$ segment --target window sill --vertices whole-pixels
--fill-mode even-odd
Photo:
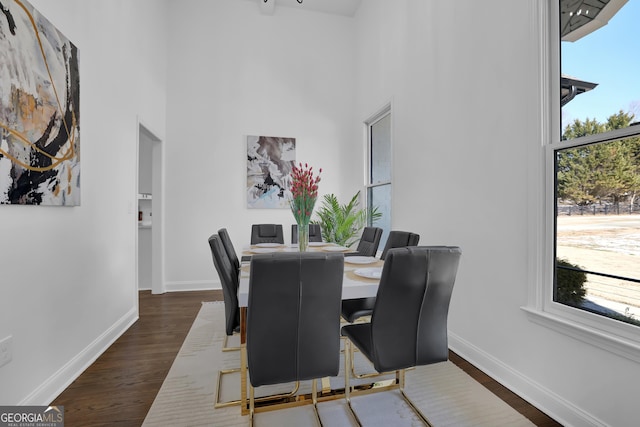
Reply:
[[[524,306],[520,308],[525,311],[529,319],[533,322],[589,344],[594,345],[604,350],[626,358],[636,362],[640,362],[640,344],[630,339],[609,333],[586,324],[572,320],[560,315],[541,310],[531,307]]]

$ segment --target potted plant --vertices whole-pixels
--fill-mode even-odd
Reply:
[[[312,222],[321,225],[323,241],[332,242],[342,246],[349,247],[359,240],[362,230],[367,224],[368,218],[373,222],[382,217],[376,206],[371,209],[359,208],[359,199],[360,191],[358,191],[347,204],[341,205],[334,194],[328,194],[324,195],[321,206],[315,213],[320,219]]]

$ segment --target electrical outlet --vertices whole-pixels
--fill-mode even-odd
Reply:
[[[11,362],[12,358],[12,336],[10,335],[0,341],[0,367],[1,367]]]

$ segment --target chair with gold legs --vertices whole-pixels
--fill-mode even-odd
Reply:
[[[222,352],[241,351],[241,346],[231,347],[228,346],[228,337],[234,335],[238,335],[240,323],[239,316],[239,305],[237,296],[238,282],[238,277],[240,264],[226,229],[222,228],[218,233],[213,235],[209,238],[209,242],[215,267],[218,272],[222,286],[226,320],[226,332],[223,343]],[[229,369],[222,369],[218,371],[216,393],[214,404],[214,408],[219,408],[231,406],[240,405],[241,399],[220,402],[222,386],[222,380],[225,375],[240,372],[241,367]],[[278,396],[283,398],[292,396],[297,392],[297,388],[289,393]],[[258,399],[259,402],[264,399]]]
[[[214,234],[208,239],[214,264],[222,285],[226,324],[225,334],[222,351],[239,351],[241,347],[228,347],[227,344],[228,337],[238,331],[240,326],[239,305],[237,294],[238,290],[238,270],[232,263],[224,244],[224,241],[220,234]],[[216,408],[240,404],[240,400],[235,400],[224,402],[219,401],[223,375],[232,373],[239,372],[239,368],[218,371],[217,388],[215,402]],[[227,231],[222,228],[223,234]]]
[[[240,272],[240,262],[227,230],[225,227],[218,230],[218,235],[230,262],[235,272],[235,277],[237,278]],[[240,351],[240,346],[228,347],[228,340],[229,336],[236,335],[239,337],[239,319],[237,324],[233,323],[234,329],[231,335],[227,329],[227,334],[224,339],[222,351],[224,352],[233,351]],[[233,304],[232,300],[229,304]]]
[[[351,299],[342,302],[342,308],[341,312],[343,319],[350,323],[354,323],[359,318],[371,315],[375,302],[375,297]],[[384,260],[389,250],[395,248],[413,246],[417,246],[421,235],[414,233],[405,231],[391,230],[382,253],[379,259]]]
[[[267,406],[256,406],[255,387],[312,380],[311,395],[299,394],[289,399],[280,399],[276,404],[280,407],[287,407],[312,404],[318,423],[322,426],[317,407],[318,399],[317,378],[337,376],[339,369],[340,347],[340,323],[339,319],[344,263],[343,254],[314,252],[302,253],[275,253],[252,256],[248,300],[246,331],[247,335],[246,346],[250,387],[249,391],[250,421],[252,426],[255,413],[274,409],[274,404]]]
[[[360,393],[350,385],[349,372],[353,353],[352,346],[356,347],[372,362],[377,373],[396,372],[394,388],[399,388],[403,398],[426,425],[431,425],[428,420],[405,394],[404,387],[405,370],[412,367],[448,361],[447,321],[449,305],[461,255],[459,247],[408,247],[388,250],[370,323],[359,323],[342,326],[341,333],[346,337],[345,360],[345,395],[349,409],[360,425],[356,412],[351,405],[351,396]]]

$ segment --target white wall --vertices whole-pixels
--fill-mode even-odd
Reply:
[[[355,19],[277,8],[274,16],[261,15],[255,2],[227,0],[171,1],[167,12],[157,0],[126,1],[32,0],[33,4],[79,47],[81,64],[82,206],[74,208],[0,206],[0,271],[0,337],[14,335],[14,362],[0,369],[0,404],[47,402],[138,315],[135,282],[135,146],[138,116],[165,141],[165,273],[167,289],[219,286],[205,240],[220,227],[227,227],[237,247],[248,241],[251,222],[292,223],[291,212],[245,209],[245,135],[256,134],[297,137],[299,159],[325,169],[320,190],[348,197],[361,187],[363,174],[361,122],[389,101],[394,105],[394,227],[419,231],[422,244],[457,244],[463,248],[463,258],[451,308],[450,325],[453,349],[567,425],[632,425],[640,416],[635,387],[640,381],[638,364],[530,322],[520,308],[526,303],[530,247],[527,232],[536,213],[528,211],[528,170],[540,141],[539,28],[536,24],[539,0],[515,2],[510,0],[427,2],[419,0],[365,0]]]
[[[640,381],[640,370],[638,364],[530,322],[520,307],[527,303],[528,262],[534,242],[529,242],[527,233],[538,212],[528,211],[528,167],[534,167],[536,148],[542,143],[539,110],[542,94],[538,89],[540,39],[538,12],[541,0],[515,1],[509,0],[434,2],[415,0],[366,0],[357,14],[357,82],[356,117],[366,117],[387,100],[392,98],[394,123],[393,227],[414,230],[421,234],[421,244],[449,244],[462,246],[463,256],[450,311],[451,346],[478,366],[567,425],[635,426],[640,416],[636,388]]]
[[[167,290],[220,287],[207,242],[208,237],[222,227],[227,228],[237,251],[249,242],[251,223],[283,223],[286,241],[290,241],[290,228],[294,220],[290,210],[247,209],[246,204],[246,135],[296,137],[297,159],[323,169],[320,194],[335,193],[341,198],[351,197],[362,186],[359,127],[354,119],[354,19],[325,14],[304,12],[294,8],[276,7],[274,15],[262,15],[256,1],[218,0],[183,0],[170,3],[168,88],[165,213],[165,273]]]
[[[0,404],[47,404],[119,335],[137,318],[137,295],[135,271],[135,236],[137,220],[136,193],[136,145],[138,116],[155,131],[164,133],[165,123],[166,54],[165,47],[166,7],[158,0],[113,0],[106,2],[79,0],[31,0],[32,4],[79,48],[81,93],[81,176],[82,206],[76,207],[0,206],[0,269],[2,276],[0,287],[0,338],[13,335],[13,361],[0,369]]]

